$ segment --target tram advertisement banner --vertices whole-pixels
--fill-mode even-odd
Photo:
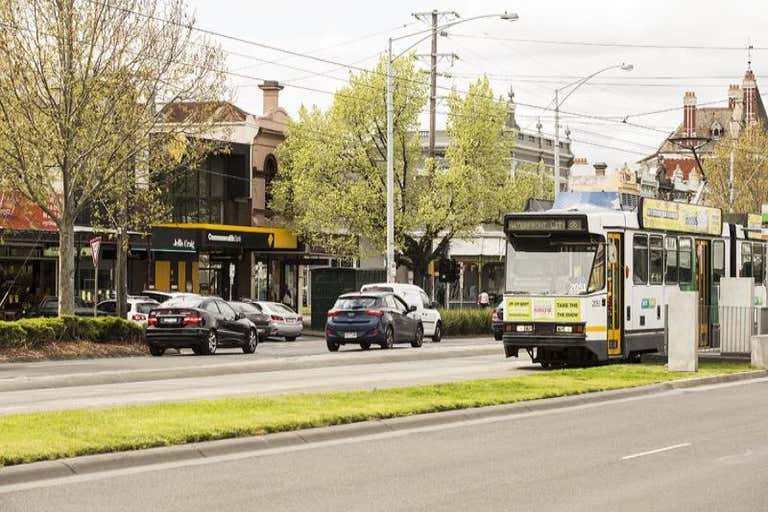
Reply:
[[[768,230],[763,229],[763,219],[766,214],[747,214],[747,236],[749,239],[762,240],[768,239]],[[765,208],[764,204],[763,208]]]
[[[505,297],[505,303],[504,320],[515,322],[526,321],[543,322],[580,322],[582,318],[580,298],[547,298]]]
[[[716,208],[660,200],[656,199],[644,198],[641,206],[640,219],[642,228],[700,234],[720,235],[722,230],[722,214],[720,209]]]

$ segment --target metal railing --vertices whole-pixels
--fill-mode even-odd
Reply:
[[[751,353],[751,337],[759,334],[768,334],[768,308],[756,307],[745,307],[714,305],[702,305],[698,307],[697,335],[699,352],[726,355],[737,355],[742,356]],[[668,322],[675,320],[668,317],[669,307],[665,305],[665,330],[664,351],[666,355],[668,346]]]

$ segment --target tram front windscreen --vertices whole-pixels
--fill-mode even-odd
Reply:
[[[507,245],[506,268],[506,292],[518,294],[566,295],[580,295],[604,288],[605,259],[604,242],[597,237],[580,237],[578,241],[571,237],[559,239],[555,237],[512,237]]]

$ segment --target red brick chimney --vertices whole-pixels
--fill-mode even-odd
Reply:
[[[744,92],[743,98],[744,104],[744,120],[747,125],[754,123],[756,120],[756,83],[753,71],[749,69],[745,74],[742,85]]]
[[[284,87],[276,81],[270,80],[266,80],[258,86],[263,91],[263,115],[268,115],[279,108],[279,93]]]
[[[684,99],[684,116],[683,131],[685,136],[695,136],[696,118],[696,99],[695,92],[685,92]]]

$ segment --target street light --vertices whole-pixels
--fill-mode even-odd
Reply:
[[[394,38],[390,37],[388,41],[387,71],[386,84],[387,142],[386,157],[387,163],[386,186],[386,204],[387,230],[386,265],[387,283],[395,283],[396,267],[394,253],[394,148],[393,140],[394,136],[393,73],[393,63],[412,48],[430,37],[434,29],[430,28]],[[518,14],[505,12],[500,14],[491,14],[476,16],[447,23],[437,28],[438,32],[443,32],[447,29],[462,23],[485,18],[497,18],[509,21],[517,21]],[[426,33],[427,34],[393,57],[392,48],[392,42]]]
[[[556,201],[559,191],[561,178],[560,173],[559,118],[559,111],[560,105],[568,99],[580,86],[584,84],[592,78],[606,71],[614,69],[620,69],[624,71],[633,71],[633,64],[622,63],[620,64],[611,66],[601,69],[594,73],[584,78],[579,79],[555,90],[555,96],[554,100],[555,106],[555,130],[554,153],[554,173],[555,177],[554,184],[554,197]],[[561,100],[559,100],[559,92],[573,86],[573,89]]]

